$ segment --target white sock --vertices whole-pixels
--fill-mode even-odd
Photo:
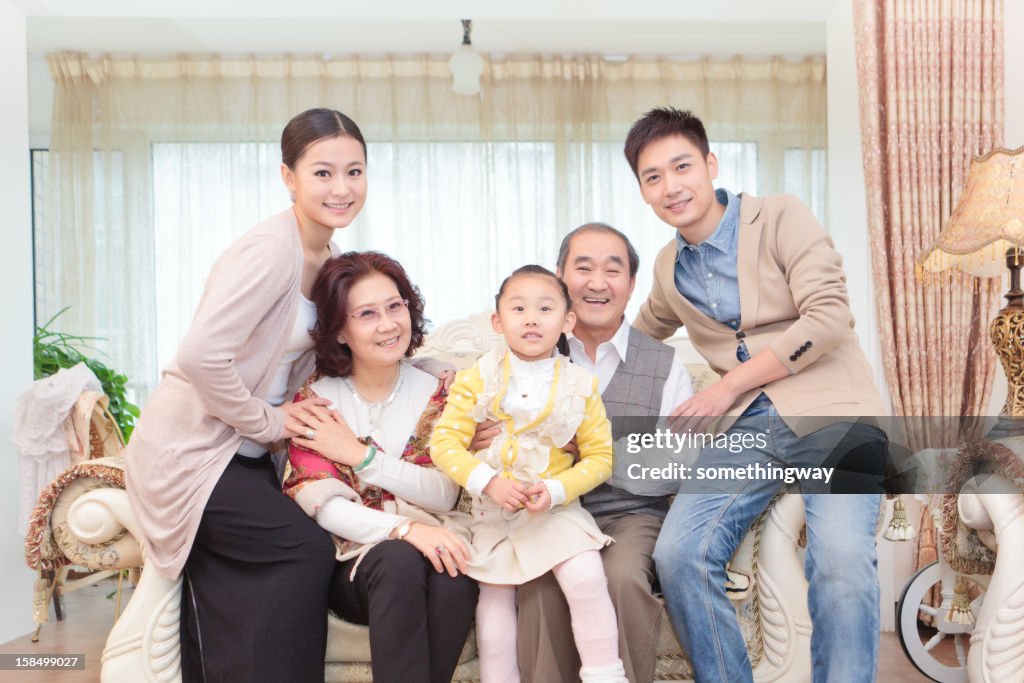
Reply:
[[[582,667],[580,673],[581,683],[628,683],[628,679],[626,678],[623,664],[620,659],[615,664],[601,667]]]

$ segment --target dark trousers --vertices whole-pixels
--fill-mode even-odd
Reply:
[[[186,683],[323,683],[328,589],[335,563],[334,546],[327,534],[282,492],[269,454],[257,459],[236,454],[216,485],[206,507],[184,571],[181,610],[182,681]]]
[[[355,559],[337,563],[330,589],[329,604],[332,610],[344,620],[369,626],[373,681],[377,683],[450,683],[464,645],[475,609],[478,590],[476,582],[463,574],[453,578],[446,573],[438,573],[414,546],[404,541],[383,541],[369,550],[357,568],[353,581],[349,579]]]

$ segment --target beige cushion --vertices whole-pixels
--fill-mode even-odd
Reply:
[[[705,389],[712,384],[719,381],[720,377],[706,364],[690,363],[686,363],[685,366],[691,376],[693,384],[693,389],[695,393]]]
[[[370,663],[369,627],[350,623],[329,614],[328,619],[328,636],[326,656],[326,662],[353,662]],[[463,663],[476,657],[475,632],[471,629],[466,644],[458,662]]]

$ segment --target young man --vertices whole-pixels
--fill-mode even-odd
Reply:
[[[628,427],[623,417],[646,419],[666,414],[693,394],[688,373],[671,348],[634,329],[625,321],[624,312],[633,291],[640,259],[624,234],[605,224],[593,223],[578,227],[562,239],[556,270],[568,287],[576,320],[569,342],[571,360],[596,374],[616,442],[623,438]],[[648,683],[654,679],[655,653],[662,608],[652,591],[655,573],[652,556],[657,537],[668,508],[667,496],[639,496],[605,483],[582,499],[602,531],[617,540],[601,553],[618,622],[620,656],[630,683]],[[518,588],[519,621],[518,632],[520,672],[524,683],[578,680],[579,665],[567,603],[551,573]],[[484,429],[476,437],[494,437]],[[478,440],[470,448],[483,447]]]
[[[865,444],[877,454],[884,449],[885,435],[873,427],[853,423],[852,418],[881,415],[881,401],[853,329],[841,260],[824,230],[805,206],[788,194],[761,198],[712,187],[718,168],[701,121],[687,112],[665,108],[652,110],[632,126],[624,150],[646,202],[677,234],[656,257],[653,288],[633,326],[656,339],[664,339],[686,324],[690,340],[723,379],[676,407],[671,413],[704,425],[702,418],[725,416],[720,425],[731,437],[760,435],[753,447],[735,453],[726,448],[704,447],[696,467],[820,465],[841,442]],[[725,592],[725,566],[748,528],[780,488],[781,481],[764,478],[729,482],[686,482],[676,498],[661,531],[653,556],[669,613],[701,683],[752,681],[751,668],[733,607]],[[813,632],[812,658],[815,681],[874,681],[879,625],[879,597],[874,535],[881,495],[808,494],[804,488],[808,535],[806,567]]]

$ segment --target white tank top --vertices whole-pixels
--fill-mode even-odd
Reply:
[[[288,389],[288,381],[293,364],[304,352],[313,347],[313,340],[309,333],[316,322],[316,305],[301,295],[294,325],[289,336],[285,350],[278,365],[267,393],[262,398],[272,405],[276,406],[280,405],[290,398],[285,396]],[[250,440],[245,439],[239,448],[238,453],[251,457],[258,457],[268,451],[266,447]]]

